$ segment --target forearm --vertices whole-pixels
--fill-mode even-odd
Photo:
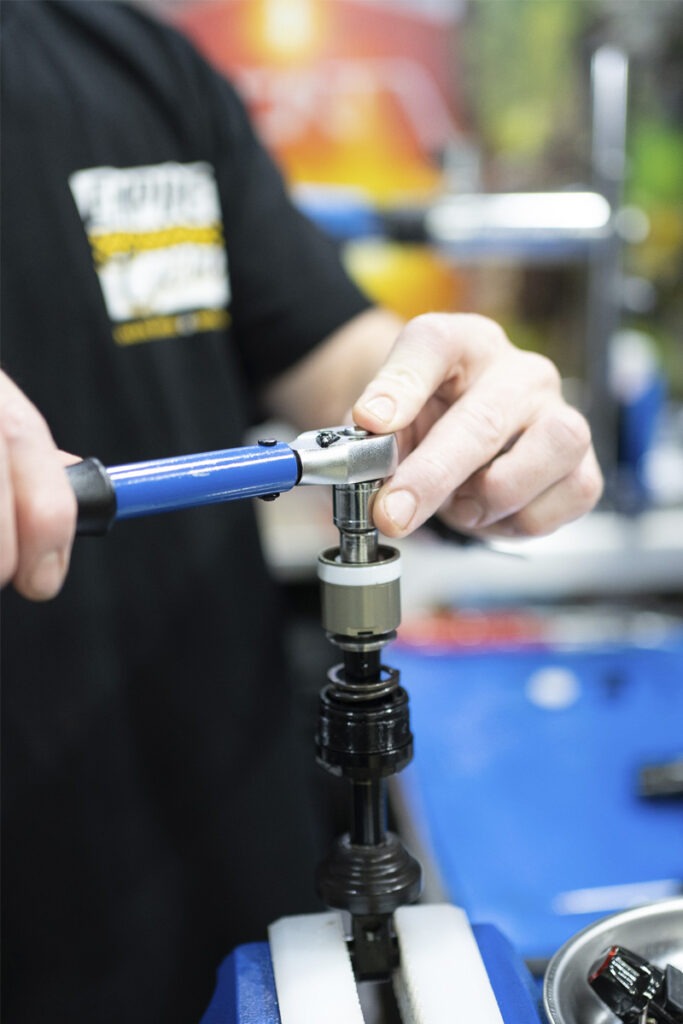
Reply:
[[[269,414],[290,423],[298,429],[308,429],[344,422],[353,404],[384,363],[403,325],[401,319],[387,310],[372,308],[352,319],[324,341],[306,357],[272,382],[266,389],[263,396],[264,405]]]

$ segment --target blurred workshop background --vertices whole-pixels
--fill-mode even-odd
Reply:
[[[588,414],[608,485],[598,511],[551,537],[496,548],[458,547],[425,531],[402,543],[404,624],[386,659],[400,668],[412,702],[417,759],[393,790],[393,814],[429,866],[427,895],[462,902],[474,920],[494,921],[539,968],[567,937],[603,913],[680,892],[683,885],[683,88],[683,3],[673,0],[179,0],[146,4],[181,28],[236,82],[304,208],[339,241],[349,269],[376,298],[406,317],[433,310],[472,310],[497,318],[517,344],[548,354],[560,366],[569,398]],[[300,666],[305,727],[331,653],[319,628],[315,566],[318,551],[336,540],[327,497],[317,488],[259,505],[268,557],[290,596],[292,648]]]

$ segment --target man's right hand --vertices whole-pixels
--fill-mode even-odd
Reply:
[[[12,581],[18,593],[32,600],[46,600],[56,596],[64,583],[76,528],[77,506],[75,496],[64,471],[64,466],[78,460],[57,448],[44,419],[35,407],[11,380],[0,370],[0,586]]]

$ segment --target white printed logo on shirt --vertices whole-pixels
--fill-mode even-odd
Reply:
[[[112,320],[114,339],[122,345],[225,327],[229,322],[230,287],[219,200],[212,166],[204,161],[188,164],[168,163],[128,168],[98,167],[85,169],[70,175],[69,184],[89,239],[108,314]]]

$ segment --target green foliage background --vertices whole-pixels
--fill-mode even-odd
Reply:
[[[590,184],[590,55],[597,44],[615,43],[629,54],[628,160],[623,202],[635,205],[646,214],[651,228],[645,241],[624,247],[624,271],[648,282],[655,300],[647,311],[624,313],[624,326],[639,328],[652,336],[658,344],[672,394],[683,398],[683,0],[470,0],[462,28],[459,52],[464,61],[463,86],[473,128],[484,152],[484,187],[492,189],[551,189],[579,183]],[[569,354],[560,350],[569,332],[560,315],[528,315],[518,308],[503,315],[516,339],[549,353],[573,369]],[[578,302],[580,287],[565,273],[560,289]]]

